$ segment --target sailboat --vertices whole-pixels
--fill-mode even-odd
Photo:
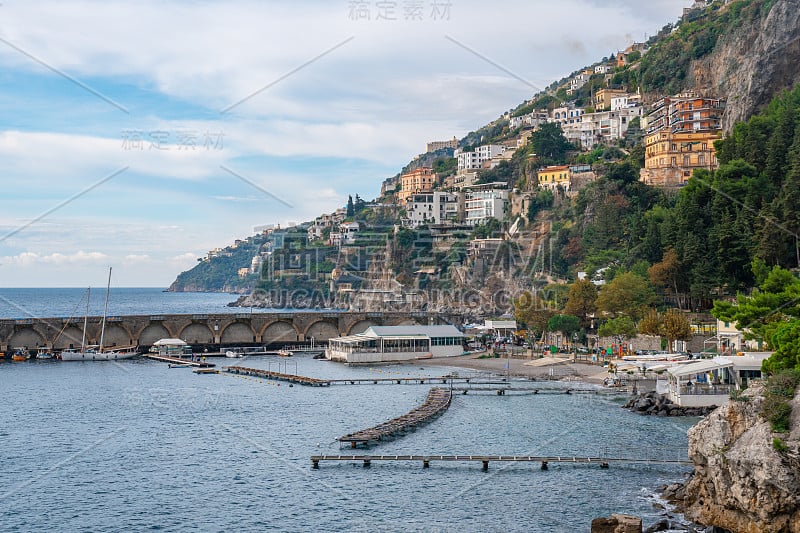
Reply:
[[[135,349],[127,350],[110,350],[104,351],[103,346],[110,290],[112,268],[110,267],[103,315],[102,320],[100,342],[98,346],[86,346],[86,333],[88,321],[89,305],[89,292],[87,292],[87,300],[83,331],[80,350],[63,350],[60,357],[62,361],[103,361],[129,359],[139,354]]]

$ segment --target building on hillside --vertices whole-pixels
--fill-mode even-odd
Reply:
[[[699,169],[713,170],[718,166],[713,142],[721,138],[722,130],[721,121],[725,106],[725,100],[701,97],[693,93],[684,93],[671,97],[667,97],[656,102],[644,121],[645,135],[645,167],[640,174],[640,180],[647,184],[662,187],[680,187],[687,183],[694,170]]]
[[[468,242],[467,252],[469,257],[474,260],[478,259],[491,260],[496,256],[498,251],[505,239],[500,238],[487,238],[483,239],[473,239]]]
[[[360,229],[360,224],[357,222],[343,222],[338,225],[338,231],[330,233],[329,243],[330,245],[339,247],[345,245],[353,244]]]
[[[595,111],[611,110],[611,102],[612,98],[628,95],[626,90],[603,88],[597,91],[594,97]]]
[[[423,225],[438,224],[442,224],[446,222],[455,222],[458,220],[459,204],[459,199],[457,194],[440,191],[436,191],[429,193],[423,193],[412,195],[408,200],[406,204],[406,210],[407,216],[403,223],[410,228],[415,228]]]
[[[409,326],[372,326],[362,333],[329,339],[325,357],[330,360],[351,363],[371,363],[457,356],[464,353],[464,334],[452,325],[438,325],[432,326],[413,325]]]
[[[594,67],[594,73],[597,74],[602,74],[604,75],[610,72],[611,68],[606,64],[602,64]]]
[[[568,191],[570,190],[571,182],[571,171],[569,166],[565,165],[563,166],[551,166],[540,169],[537,173],[538,185],[541,188],[547,188],[554,191],[560,186],[563,190]]]
[[[473,185],[478,179],[478,173],[475,169],[474,171],[464,171],[444,178],[442,186],[446,189],[462,189],[463,187]]]
[[[584,109],[578,108],[561,107],[553,109],[551,116],[551,122],[555,122],[562,125],[578,123],[581,121],[581,117],[584,113]]]
[[[405,205],[406,201],[411,195],[419,193],[432,192],[435,181],[435,174],[431,167],[421,167],[401,176],[401,189],[398,194],[398,200],[401,205]]]
[[[480,169],[483,168],[484,163],[501,154],[505,151],[505,147],[501,145],[496,145],[490,144],[476,147],[474,151],[470,152],[465,152],[461,150],[455,150],[454,155],[458,160],[457,170],[460,171]]]
[[[572,124],[561,124],[565,136],[570,142],[579,143],[583,149],[589,150],[598,144],[609,143],[621,139],[626,135],[630,122],[643,114],[643,107],[633,106],[611,111],[603,111],[583,114],[579,122]]]
[[[493,183],[472,185],[462,189],[465,191],[464,202],[465,223],[472,226],[487,222],[491,219],[503,220],[509,199],[507,187],[507,184],[502,182],[497,182]]]
[[[250,273],[250,269],[247,267],[242,267],[237,270],[238,277],[241,278],[246,278]]]
[[[570,87],[569,91],[574,92],[581,88],[589,81],[591,75],[585,72],[581,72],[570,79]]]
[[[530,113],[523,115],[509,118],[509,128],[513,130],[519,128],[534,128],[548,121],[549,119],[549,113],[545,110],[535,110]]]
[[[447,148],[454,149],[458,148],[458,139],[454,136],[451,140],[445,141],[434,141],[426,143],[426,153],[430,153],[442,149]]]

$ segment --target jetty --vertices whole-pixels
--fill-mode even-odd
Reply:
[[[312,468],[319,469],[319,462],[328,461],[362,462],[364,467],[369,467],[373,461],[402,461],[421,462],[424,468],[429,468],[431,461],[452,462],[482,462],[482,471],[488,471],[490,462],[531,462],[540,463],[541,470],[547,470],[550,463],[595,464],[606,470],[610,464],[685,465],[690,465],[692,461],[684,460],[637,458],[609,457],[548,456],[479,455],[315,455],[311,456]]]
[[[142,354],[147,358],[176,365],[187,365],[199,368],[209,368],[216,367],[214,363],[203,361],[194,361],[190,359],[155,354],[153,353]]]
[[[390,439],[414,430],[419,426],[427,423],[447,409],[451,403],[452,395],[450,390],[439,388],[432,388],[429,392],[425,402],[408,413],[404,415],[390,420],[373,427],[348,434],[337,439],[341,443],[350,443],[351,447],[355,448],[359,445],[367,446],[372,442]]]
[[[228,366],[223,369],[224,371],[232,374],[249,376],[272,380],[283,381],[292,384],[296,384],[300,385],[322,387],[331,385],[329,380],[320,379],[293,374],[288,374],[267,370],[250,368],[239,366]]]

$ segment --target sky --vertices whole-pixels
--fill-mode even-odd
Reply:
[[[690,0],[499,0],[491,3],[467,0],[325,1],[301,0],[226,1],[178,0],[3,0],[0,13],[0,287],[80,287],[103,284],[108,266],[114,266],[114,286],[165,287],[209,250],[254,234],[261,225],[301,223],[345,205],[348,194],[375,199],[383,180],[394,175],[432,140],[459,138],[502,115],[554,81],[656,33],[665,24],[676,21]]]

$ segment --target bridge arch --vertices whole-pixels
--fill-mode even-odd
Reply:
[[[103,340],[104,347],[121,346],[129,346],[134,344],[134,337],[128,327],[121,323],[114,323],[110,324],[106,324]]]
[[[224,327],[220,336],[220,344],[225,344],[248,343],[256,342],[256,335],[251,326],[244,322],[233,322]]]
[[[9,349],[20,347],[25,347],[28,349],[34,349],[46,343],[45,336],[38,331],[33,327],[23,327],[16,330],[9,338],[8,345]]]
[[[346,335],[354,335],[359,333],[363,333],[367,329],[372,326],[376,326],[380,325],[374,321],[369,319],[365,319],[356,322],[350,326],[346,332]]]
[[[276,342],[297,342],[299,338],[299,333],[293,323],[285,320],[279,320],[268,323],[261,332],[262,342],[267,343],[265,344]]]
[[[167,326],[158,322],[152,322],[142,329],[138,335],[138,344],[141,346],[152,346],[157,341],[164,338],[171,338],[174,336]]]
[[[64,328],[60,335],[55,338],[52,343],[55,350],[62,350],[70,348],[80,348],[83,337],[83,328],[73,324],[70,324]]]
[[[309,325],[304,332],[304,338],[309,339],[313,337],[315,341],[324,342],[328,340],[339,336],[339,329],[337,324],[330,320],[322,319],[314,322]]]
[[[190,344],[214,344],[214,335],[207,325],[195,322],[184,327],[180,333],[179,337]]]

